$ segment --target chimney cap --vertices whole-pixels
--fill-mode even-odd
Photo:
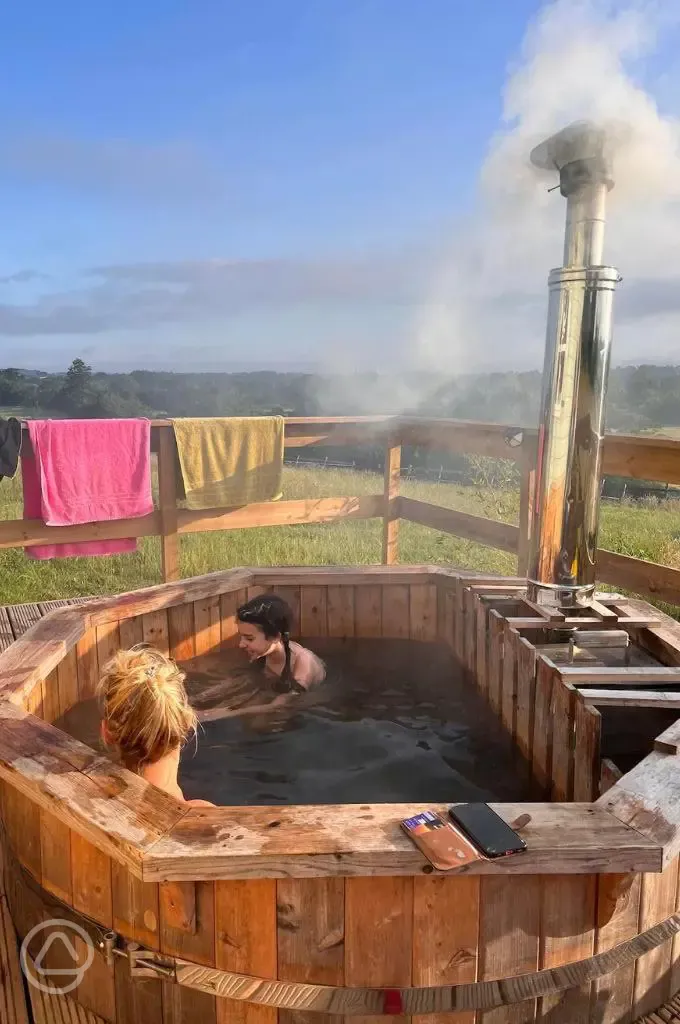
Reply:
[[[532,163],[540,169],[561,171],[564,166],[575,161],[594,160],[608,162],[607,132],[600,126],[588,121],[577,121],[567,126],[538,145],[531,151],[530,158]]]
[[[610,190],[613,186],[611,156],[613,137],[603,127],[588,121],[580,121],[572,123],[531,150],[530,158],[533,165],[543,170],[559,171],[560,177],[560,190],[566,197],[585,185],[603,183]]]

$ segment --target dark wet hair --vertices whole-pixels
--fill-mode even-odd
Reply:
[[[237,609],[237,620],[244,623],[258,626],[263,632],[266,638],[274,639],[280,636],[283,644],[285,655],[285,663],[280,682],[288,689],[292,689],[290,638],[290,630],[292,618],[292,612],[288,604],[281,598],[275,595],[264,594],[248,601]]]

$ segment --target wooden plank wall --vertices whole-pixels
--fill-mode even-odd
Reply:
[[[339,985],[403,986],[451,983],[505,977],[564,963],[608,948],[672,913],[678,901],[678,861],[659,876],[453,876],[320,878],[143,884],[117,862],[6,784],[2,784],[2,811],[9,842],[23,865],[44,888],[130,940],[202,964],[263,976]],[[481,652],[486,687],[499,687],[498,710],[527,755],[538,759],[556,792],[582,785],[572,759],[562,757],[559,737],[568,725],[545,727],[553,704],[554,672],[518,634],[510,636],[491,602],[440,583],[370,583],[341,586],[299,585],[271,588],[289,601],[296,619],[295,632],[308,637],[394,636],[445,642],[456,652],[463,643],[472,667]],[[235,608],[257,591],[250,589],[100,627],[80,640],[71,668],[56,676],[58,701],[90,696],[102,663],[118,645],[146,639],[181,660],[236,642]],[[231,1003],[158,981],[131,982],[123,962],[111,969],[100,956],[76,993],[78,1003],[96,1019],[115,1024],[230,1024],[314,1024],[307,1014]],[[531,999],[515,1007],[418,1019],[416,1024],[519,1024],[525,1022],[616,1024],[665,1001],[680,978],[680,942],[662,948],[617,976],[550,1000]],[[568,692],[554,704],[592,759],[595,755],[592,721],[579,729],[579,704]],[[22,936],[43,910],[27,899],[13,904],[13,917]],[[500,643],[516,657],[517,672],[509,672],[494,647]],[[358,1024],[374,1024],[374,1018],[359,1018]],[[502,697],[511,685],[512,699]]]
[[[105,928],[113,926],[123,937],[203,965],[265,977],[334,985],[390,987],[423,986],[503,978],[567,963],[610,948],[675,912],[678,893],[678,861],[674,861],[662,875],[444,876],[361,878],[295,878],[194,883],[141,883],[73,834],[66,862],[72,902]],[[621,1024],[664,1003],[675,991],[680,960],[675,944],[668,943],[617,974],[549,999],[531,998],[523,1003],[490,1011],[414,1018],[414,1024],[527,1024],[542,1021],[552,1024]],[[158,981],[131,982],[124,961],[110,968],[99,954],[72,998],[97,1019],[115,1024],[202,1024],[313,1024],[314,1015],[231,1002]],[[15,892],[10,902],[20,938],[47,912],[32,896],[20,901]],[[10,812],[9,825],[12,843],[31,815]],[[36,862],[31,872],[45,883],[43,864]],[[346,1018],[361,1024],[379,1024],[380,1018]],[[182,913],[193,890],[194,902],[192,915]],[[97,886],[84,886],[84,876],[96,874]]]
[[[599,796],[601,722],[599,713],[587,704],[577,690],[564,680],[559,670],[546,658],[537,654],[534,644],[544,639],[544,630],[532,629],[528,639],[507,620],[522,614],[518,586],[500,584],[497,577],[486,581],[461,577],[453,586],[453,608],[451,637],[446,636],[462,665],[516,744],[519,752],[527,762],[527,769],[547,798],[558,801],[579,800],[589,802]]]

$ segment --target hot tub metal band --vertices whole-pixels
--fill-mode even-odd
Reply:
[[[576,988],[619,970],[660,946],[680,932],[680,913],[675,914],[644,932],[602,953],[553,968],[509,978],[455,985],[403,988],[350,988],[266,979],[201,966],[145,948],[103,928],[97,923],[42,889],[9,851],[6,844],[6,887],[11,907],[15,898],[21,900],[21,888],[28,888],[40,901],[42,911],[54,911],[54,915],[78,924],[88,933],[95,947],[110,965],[120,956],[129,960],[131,977],[141,979],[158,978],[223,998],[276,1008],[350,1016],[371,1015],[419,1014],[479,1009],[484,1010],[520,1003],[526,1000],[554,995]]]

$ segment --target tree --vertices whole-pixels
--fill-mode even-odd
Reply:
[[[96,395],[92,380],[92,369],[81,358],[75,358],[71,364],[68,370],[62,387],[54,399],[55,408],[69,415],[77,417],[87,416],[89,408],[93,405]]]

